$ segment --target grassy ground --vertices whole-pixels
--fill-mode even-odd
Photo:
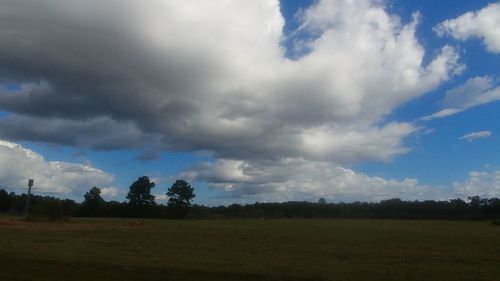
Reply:
[[[65,222],[49,223],[29,223],[5,216],[0,218],[0,280],[107,280],[329,280],[500,280],[500,227],[485,222],[383,221],[369,220],[271,220],[267,221],[245,220],[177,221],[124,219],[71,219]]]

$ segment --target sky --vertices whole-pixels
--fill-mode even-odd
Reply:
[[[35,180],[34,193],[82,201],[84,192],[97,185],[106,200],[124,201],[129,185],[140,176],[147,175],[157,184],[153,191],[159,203],[165,203],[165,192],[176,179],[188,180],[195,188],[196,204],[215,205],[261,202],[316,201],[322,196],[329,202],[376,201],[393,198],[408,200],[444,200],[471,196],[500,197],[500,2],[455,0],[430,1],[374,0],[238,0],[190,1],[160,0],[144,1],[122,0],[0,0],[0,188],[19,193],[26,191],[29,177]]]

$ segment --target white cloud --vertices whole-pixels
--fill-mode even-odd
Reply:
[[[34,193],[40,192],[45,193],[63,194],[72,193],[76,195],[82,195],[93,186],[103,187],[102,191],[108,195],[112,196],[116,192],[115,188],[110,187],[115,176],[88,165],[55,161],[47,161],[40,155],[33,151],[15,143],[0,140],[0,188],[5,188],[19,192],[26,192],[28,179],[33,178],[35,181],[33,188]]]
[[[447,195],[441,188],[418,184],[417,180],[409,178],[403,180],[387,179],[379,177],[371,177],[365,174],[325,162],[308,161],[303,159],[284,159],[279,162],[248,162],[237,160],[220,159],[215,162],[208,162],[186,172],[182,176],[188,179],[206,181],[213,188],[227,191],[231,198],[245,202],[265,201],[316,200],[320,197],[324,197],[331,201],[352,201],[356,200],[373,201],[397,197],[408,200],[423,199],[448,199]]]
[[[475,77],[470,79],[464,84],[448,92],[444,101],[444,106],[451,108],[456,108],[463,110],[476,106],[492,102],[500,99],[500,87],[495,87],[498,81],[494,81],[491,77],[486,76],[484,77]]]
[[[101,191],[101,196],[103,196],[105,198],[110,198],[117,197],[119,193],[119,189],[115,187],[105,187],[100,189]]]
[[[338,130],[334,128],[323,127],[306,129],[301,135],[301,156],[310,159],[325,161],[334,160],[338,163],[346,163],[365,160],[370,158],[376,160],[385,160],[390,159],[397,155],[407,152],[409,149],[404,147],[401,142],[402,139],[417,130],[413,125],[406,123],[391,123],[382,128],[369,127],[362,130],[354,130],[354,128],[348,131]]]
[[[500,197],[500,170],[490,172],[482,172],[474,171],[469,173],[468,179],[463,182],[456,182],[453,184],[455,191],[459,197],[465,198],[471,196],[478,196],[491,198],[493,197],[497,198]]]
[[[462,110],[457,109],[453,108],[446,108],[430,115],[420,118],[420,120],[427,121],[438,118],[441,118],[456,114],[457,113],[461,112]]]
[[[476,37],[482,39],[488,50],[495,53],[500,53],[500,3],[493,3],[478,11],[472,12],[468,12],[454,19],[446,20],[435,27],[435,30],[439,36],[450,35],[456,39],[464,41],[473,37]]]
[[[447,92],[443,104],[445,108],[431,115],[420,118],[425,121],[448,116],[458,113],[477,106],[500,100],[500,86],[497,86],[498,82],[487,76],[482,77],[475,77],[470,79],[463,84]]]
[[[166,200],[168,197],[167,198],[166,194],[157,194],[155,195],[154,195],[156,200]]]
[[[168,198],[166,195],[167,194],[157,194],[153,195],[155,196],[155,202],[159,204],[165,204]]]
[[[489,131],[481,131],[477,132],[473,132],[465,135],[459,138],[461,140],[466,140],[470,142],[483,138],[487,138],[491,136],[491,132]]]

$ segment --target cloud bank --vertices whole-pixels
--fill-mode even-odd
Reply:
[[[468,179],[462,182],[455,182],[453,185],[456,192],[458,196],[465,198],[469,196],[473,196],[477,195],[484,198],[498,198],[500,195],[500,170],[490,172],[483,172],[473,171],[469,173]]]
[[[20,1],[0,0],[0,82],[19,85],[18,89],[3,89],[0,93],[0,110],[9,113],[0,119],[0,137],[17,141],[26,140],[85,147],[102,150],[128,148],[145,150],[147,155],[163,150],[178,151],[207,151],[218,161],[241,161],[259,169],[269,168],[286,169],[289,161],[299,161],[304,167],[331,165],[334,175],[340,165],[369,161],[387,161],[407,151],[403,140],[417,130],[413,124],[402,122],[384,123],[384,118],[400,105],[425,94],[462,70],[457,52],[451,47],[444,45],[426,65],[423,61],[425,51],[415,36],[420,17],[416,13],[411,22],[402,23],[398,17],[388,13],[380,1],[351,1],[333,0],[317,1],[302,13],[299,30],[308,34],[301,42],[306,52],[294,59],[286,57],[283,30],[285,23],[277,0],[233,1],[151,1],[143,2],[128,0],[32,0]],[[288,186],[284,178],[274,185]],[[330,178],[325,178],[323,184],[330,186]],[[270,163],[258,168],[262,162]]]
[[[183,176],[190,179],[208,182],[211,187],[228,191],[228,197],[260,202],[306,200],[315,201],[320,197],[324,197],[331,201],[378,201],[384,199],[396,197],[409,200],[422,199],[447,199],[448,194],[439,188],[419,184],[415,179],[408,178],[403,180],[387,179],[379,177],[372,177],[340,166],[325,162],[313,162],[302,159],[283,159],[279,162],[256,163],[233,160],[219,160],[213,163],[204,163],[192,170],[185,172]]]
[[[425,93],[445,81],[456,68],[458,55],[448,46],[428,65],[422,66],[424,51],[415,38],[418,16],[405,26],[372,1],[320,1],[305,12],[302,27],[318,34],[317,38],[308,42],[311,52],[296,60],[286,59],[281,43],[284,20],[280,13],[278,1],[214,1],[206,5],[201,1],[156,1],[145,4],[134,1],[61,1],[53,0],[16,2],[3,0],[1,4],[0,58],[4,62],[0,68],[1,78],[20,84],[20,90],[0,94],[0,108],[13,114],[2,120],[2,125],[13,124],[1,134],[12,139],[28,139],[67,144],[81,143],[94,148],[117,148],[141,146],[145,143],[171,150],[208,150],[218,156],[234,158],[259,157],[316,157],[317,142],[309,136],[317,136],[327,143],[339,143],[335,148],[327,146],[321,157],[334,161],[369,160],[383,160],[402,152],[401,140],[413,131],[410,124],[374,125],[400,104]],[[336,155],[351,143],[342,139],[346,135],[369,137],[371,133],[377,135],[368,151],[363,148],[344,159]],[[49,133],[36,131],[41,127],[48,128]],[[31,131],[26,124],[36,124]],[[116,138],[116,131],[125,132]]]
[[[11,142],[0,140],[0,188],[18,192],[27,192],[27,180],[31,178],[36,180],[33,189],[34,193],[42,193],[73,194],[79,196],[93,186],[103,187],[103,195],[107,195],[111,196],[116,195],[116,189],[111,186],[115,176],[88,165],[54,161],[47,161],[40,155],[35,152],[20,145]]]

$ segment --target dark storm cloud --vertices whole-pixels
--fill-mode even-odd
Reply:
[[[133,20],[129,15],[132,4],[121,5],[117,2],[78,4],[72,1],[3,1],[0,16],[0,72],[2,80],[22,84],[21,92],[0,95],[0,108],[5,111],[26,115],[48,118],[64,118],[76,120],[108,116],[116,120],[133,120],[142,126],[142,130],[159,130],[163,125],[156,124],[159,118],[167,124],[182,117],[182,110],[186,107],[176,95],[183,96],[188,94],[190,81],[200,75],[195,67],[190,67],[188,60],[184,61],[187,66],[176,61],[175,53],[163,55],[145,45],[134,37],[133,30],[128,30]]]
[[[42,142],[65,145],[83,147],[89,147],[96,150],[107,150],[129,148],[146,148],[150,145],[155,145],[149,149],[158,149],[162,142],[160,135],[146,134],[138,129],[132,122],[117,122],[105,117],[101,117],[93,119],[78,121],[49,118],[38,118],[19,116],[11,116],[6,118],[0,119],[0,138],[8,138],[17,141],[27,141]]]
[[[445,52],[425,69],[421,65],[422,49],[413,41],[414,25],[398,26],[381,8],[362,1],[351,7],[341,1],[319,3],[303,14],[303,28],[324,34],[311,43],[311,53],[294,61],[286,60],[281,46],[283,22],[277,1],[213,3],[159,1],[145,4],[134,1],[64,1],[58,0],[20,1],[2,0],[0,15],[0,80],[21,85],[18,91],[3,91],[0,95],[0,109],[15,114],[4,120],[3,137],[17,140],[26,139],[68,144],[87,144],[94,148],[136,147],[133,142],[147,140],[149,134],[161,136],[162,145],[146,144],[160,149],[212,151],[217,156],[233,158],[263,157],[267,158],[298,157],[346,162],[368,159],[385,159],[402,152],[401,139],[413,131],[408,125],[401,125],[399,131],[373,125],[398,104],[439,84],[456,59],[451,51]],[[334,32],[346,32],[370,45],[382,44],[386,40],[395,40],[396,47],[369,50],[344,47],[343,37],[329,37]],[[103,132],[104,123],[91,120],[105,120],[110,124],[134,124],[133,138],[122,141],[108,135],[128,135],[130,131],[121,134]],[[378,148],[355,147],[344,140],[335,140],[340,136],[354,136],[351,143],[358,144],[363,132],[374,132],[382,140]],[[350,17],[343,18],[345,30],[336,30],[324,22],[339,20],[337,14],[329,15],[329,5],[338,5],[346,15],[356,13],[367,16],[350,21]],[[46,132],[25,127],[26,118],[38,118],[48,125]],[[68,127],[66,136],[54,136],[56,126]],[[408,69],[406,78],[395,74],[402,68]],[[376,37],[364,33],[367,27],[371,28]],[[398,44],[406,49],[402,60]],[[345,144],[352,153],[344,155]],[[238,19],[232,18],[233,13],[242,14]],[[321,138],[330,138],[330,145]],[[378,17],[370,18],[373,13],[379,13]]]

